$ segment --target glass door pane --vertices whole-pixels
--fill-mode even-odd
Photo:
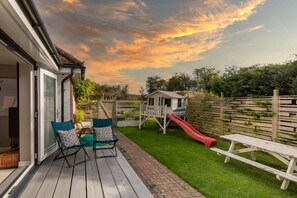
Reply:
[[[56,117],[57,109],[57,76],[49,71],[40,68],[39,79],[39,99],[40,97],[39,104],[39,122],[38,145],[38,162],[40,162],[55,151],[57,147],[53,130],[51,125],[51,121],[57,121]]]
[[[51,121],[55,121],[56,119],[56,79],[51,77],[44,74],[44,102],[43,100],[44,106],[44,126],[44,153],[46,153],[51,150],[52,150],[52,147],[55,147],[55,138],[53,130],[51,125]]]

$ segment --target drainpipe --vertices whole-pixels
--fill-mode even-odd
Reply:
[[[86,67],[85,66],[81,68],[81,79],[84,80],[85,78],[85,73]]]
[[[71,73],[62,80],[61,85],[61,120],[63,123],[64,119],[64,85],[65,81],[66,81],[72,77],[74,73],[74,69],[75,68],[71,67]]]

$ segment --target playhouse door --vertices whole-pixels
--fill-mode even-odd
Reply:
[[[164,106],[164,97],[159,97],[159,100],[158,105],[160,106]]]
[[[56,121],[57,115],[57,76],[54,74],[46,70],[40,69],[39,78],[39,92],[40,90],[39,96],[40,100],[39,101],[39,123],[38,146],[38,162],[40,162],[56,150],[56,143],[54,133],[51,125],[51,121]]]
[[[159,97],[158,100],[158,106],[164,106],[164,97]],[[159,109],[160,113],[159,114],[163,115],[164,114],[163,109],[164,108],[159,108],[161,109],[157,108]]]

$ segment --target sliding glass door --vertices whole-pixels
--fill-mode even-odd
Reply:
[[[57,119],[56,114],[57,116],[57,76],[54,74],[46,70],[40,69],[39,82],[40,83],[39,90],[40,90],[39,97],[40,97],[39,104],[39,126],[38,149],[38,161],[40,162],[56,150],[56,143],[54,133],[51,125],[51,121],[56,121]]]

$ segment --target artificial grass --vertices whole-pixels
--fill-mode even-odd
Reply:
[[[180,129],[173,129],[165,135],[158,131],[158,127],[155,122],[150,121],[146,123],[146,127],[140,130],[136,127],[127,127],[119,128],[119,131],[125,135],[162,163],[196,189],[207,197],[214,198],[222,197],[226,198],[231,197],[257,197],[261,198],[266,197],[273,197],[277,198],[286,197],[297,197],[297,192],[296,183],[291,182],[287,191],[280,190],[281,181],[277,180],[274,175],[239,161],[233,159],[227,164],[224,163],[224,156],[219,156],[208,148],[190,138]],[[284,165],[271,156],[263,153],[256,153],[257,161],[273,166],[286,169]],[[219,140],[216,147],[227,150],[231,142]]]

